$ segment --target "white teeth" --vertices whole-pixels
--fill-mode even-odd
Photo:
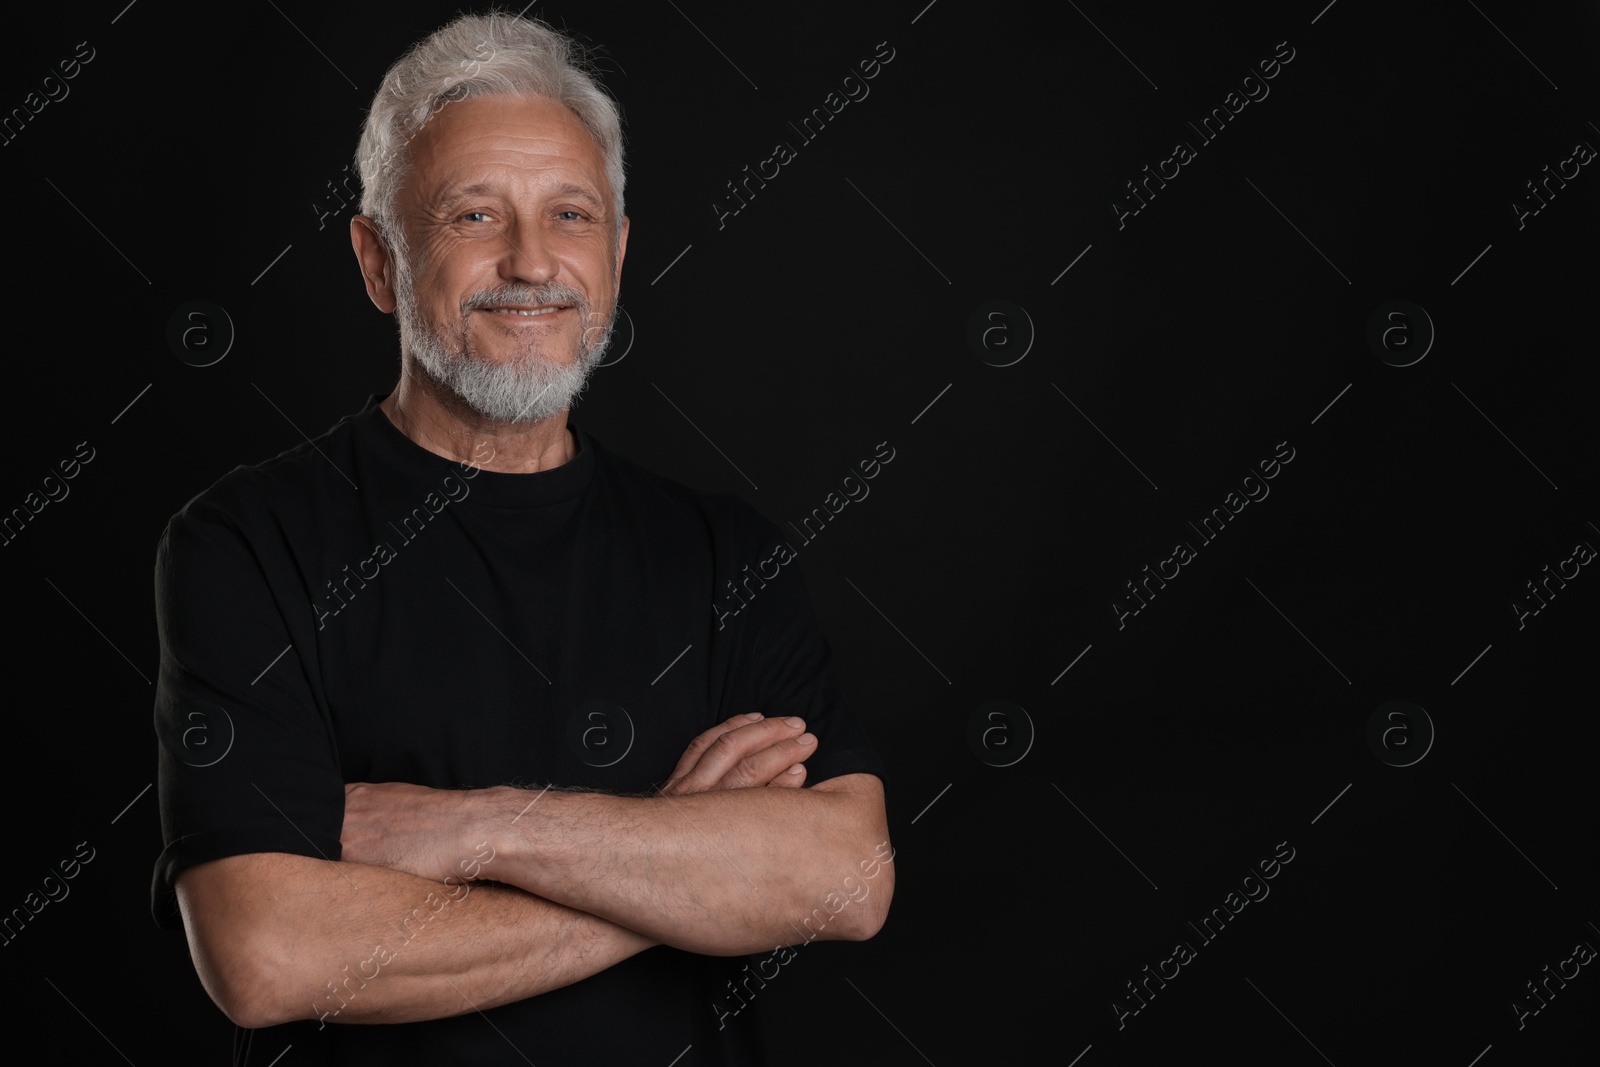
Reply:
[[[531,317],[551,313],[562,309],[556,307],[545,308],[529,310],[509,308],[493,308],[491,310],[501,313],[508,313]]]

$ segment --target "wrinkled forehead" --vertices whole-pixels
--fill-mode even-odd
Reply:
[[[602,150],[580,118],[566,106],[545,96],[477,96],[448,104],[432,116],[411,142],[411,165],[403,195],[424,203],[468,191],[473,195],[543,193],[585,197],[606,213],[614,202]]]

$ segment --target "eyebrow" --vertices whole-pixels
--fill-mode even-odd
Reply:
[[[572,199],[579,200],[598,210],[603,210],[606,204],[589,189],[576,183],[566,182],[549,191],[548,197],[552,199]],[[447,205],[472,197],[501,195],[503,191],[501,187],[484,183],[475,183],[464,187],[452,187],[452,190],[440,198],[439,203]]]

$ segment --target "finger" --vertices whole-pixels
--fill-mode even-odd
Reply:
[[[789,768],[810,758],[818,750],[814,734],[804,733],[795,737],[782,740],[767,748],[751,754],[740,761],[711,788],[722,789],[748,788],[769,785],[787,774]]]
[[[708,747],[721,735],[735,729],[763,720],[761,713],[756,712],[733,716],[696,736],[689,744],[677,763],[669,779],[669,783],[677,781],[688,775]]]
[[[796,716],[764,721],[723,735],[709,747],[690,776],[701,789],[722,789],[764,785],[787,767],[803,758],[793,751],[792,743],[804,729],[804,722]],[[789,742],[787,754],[778,748]]]
[[[768,783],[771,788],[797,788],[803,786],[806,780],[807,774],[806,768],[801,764],[797,762]]]
[[[694,792],[717,788],[738,788],[725,782],[742,762],[802,733],[805,725],[802,719],[791,717],[766,719],[724,732],[710,743],[688,771],[677,782],[680,791]],[[788,757],[758,758],[755,765],[735,777],[734,781],[762,785],[791,764],[801,760],[792,750]],[[764,772],[766,776],[758,782],[751,780],[751,775]]]

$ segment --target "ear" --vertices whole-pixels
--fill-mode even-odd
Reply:
[[[620,229],[618,237],[614,284],[614,299],[620,297],[620,281],[623,263],[625,256],[630,219],[625,215],[621,221]]]
[[[398,303],[393,283],[393,264],[388,246],[378,229],[376,221],[366,216],[356,215],[351,219],[351,241],[369,297],[377,308],[386,315],[396,309]]]

